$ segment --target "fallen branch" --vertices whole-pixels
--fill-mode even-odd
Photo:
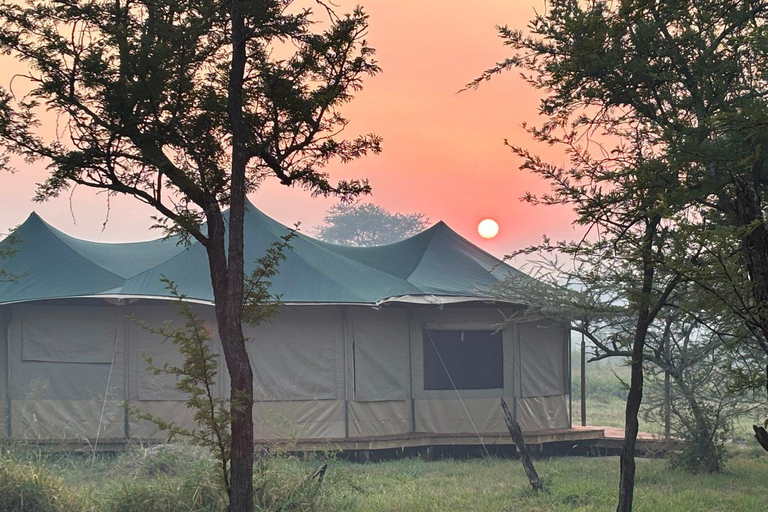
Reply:
[[[328,464],[324,463],[315,471],[311,478],[317,481],[320,486],[322,484],[327,470]]]
[[[755,432],[755,436],[760,445],[768,452],[768,433],[764,427],[756,425],[753,425],[753,429]]]
[[[535,469],[526,445],[524,441],[522,431],[519,425],[513,418],[505,401],[501,397],[501,405],[509,432],[520,453],[523,466],[530,483],[534,491],[538,492],[543,490],[543,486]]]

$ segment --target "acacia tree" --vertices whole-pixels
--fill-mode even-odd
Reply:
[[[7,151],[47,162],[50,177],[38,187],[37,200],[45,200],[77,185],[134,197],[159,211],[157,223],[168,232],[199,241],[207,251],[218,329],[231,382],[231,446],[230,511],[252,511],[253,483],[253,376],[242,331],[244,288],[243,223],[247,195],[271,175],[285,185],[303,186],[314,194],[352,196],[370,191],[365,179],[332,183],[324,168],[334,160],[348,161],[380,149],[380,138],[371,134],[348,140],[338,138],[348,122],[338,110],[361,88],[363,78],[379,71],[366,40],[367,18],[361,8],[340,16],[324,3],[316,2],[321,17],[289,0],[32,0],[24,5],[13,2],[0,2],[0,50],[26,65],[26,95],[5,89],[0,96],[0,140]],[[39,125],[55,123],[57,129],[53,139],[36,130]],[[226,221],[222,210],[230,208]],[[13,87],[22,87],[18,77]]]
[[[723,2],[716,0],[623,0],[618,2],[563,0],[551,2],[546,12],[533,18],[529,34],[503,27],[500,31],[505,43],[513,49],[513,56],[488,70],[477,82],[516,66],[530,73],[526,78],[546,95],[541,109],[555,123],[580,111],[588,121],[610,111],[617,113],[616,121],[631,119],[642,126],[652,146],[664,155],[683,185],[680,190],[699,211],[688,219],[693,225],[707,218],[731,229],[730,237],[709,237],[708,251],[719,238],[738,241],[736,255],[749,277],[746,303],[732,302],[730,306],[748,321],[756,336],[744,338],[768,354],[768,235],[763,216],[768,168],[763,148],[768,139],[766,93],[768,3],[763,1]],[[623,459],[619,511],[631,509],[631,485]],[[688,275],[692,279],[714,275],[709,270]],[[716,251],[722,255],[734,254],[728,249]],[[708,233],[693,236],[706,241]]]
[[[664,317],[654,331],[646,359],[650,362],[646,370],[649,375],[649,396],[645,413],[645,418],[664,426],[667,436],[674,436],[683,441],[681,449],[670,455],[672,466],[685,468],[695,472],[711,473],[722,469],[725,452],[724,444],[736,418],[765,405],[765,400],[758,400],[752,390],[745,392],[730,385],[730,372],[727,363],[733,361],[730,344],[742,344],[738,338],[743,330],[727,318],[711,314],[712,310],[692,311],[676,308],[702,296],[692,286],[673,298],[673,307],[664,312]]]
[[[652,126],[658,142],[689,178],[702,213],[731,232],[711,237],[709,247],[721,257],[734,258],[748,278],[743,294],[727,294],[736,299],[727,304],[756,334],[746,339],[768,355],[768,235],[764,215],[768,182],[768,156],[763,149],[768,141],[768,43],[768,2],[757,0],[735,2],[679,0],[669,1],[625,0],[613,3],[565,1],[554,2],[551,11],[533,21],[532,29],[549,41],[532,49],[543,59],[551,59],[563,94],[558,95],[559,107],[571,103],[568,94],[597,108],[621,108]],[[708,276],[719,273],[724,261],[718,261],[712,272],[700,273],[710,290],[717,287]],[[508,61],[489,71],[488,76],[515,63]],[[511,41],[521,35],[504,29],[503,35]],[[762,385],[768,386],[768,375],[761,376]],[[728,244],[718,249],[716,243]]]
[[[516,254],[555,254],[555,263],[566,278],[566,284],[557,279],[553,284],[575,285],[579,293],[563,293],[561,287],[548,289],[539,285],[525,285],[519,289],[520,279],[506,284],[501,297],[524,297],[522,303],[534,302],[527,315],[545,311],[554,312],[563,301],[572,308],[573,318],[583,318],[587,311],[629,328],[628,336],[621,345],[620,354],[631,359],[631,376],[625,414],[625,437],[620,460],[621,465],[619,511],[631,511],[635,476],[635,449],[639,426],[638,417],[643,395],[644,376],[643,371],[647,340],[653,324],[678,285],[685,281],[686,269],[697,257],[700,250],[686,235],[690,206],[676,170],[646,140],[642,128],[627,120],[618,119],[615,112],[608,110],[595,117],[554,115],[544,128],[530,130],[538,140],[563,146],[570,157],[570,168],[548,164],[524,148],[513,146],[513,150],[523,158],[522,168],[541,176],[549,183],[552,192],[539,196],[528,194],[523,199],[537,205],[570,205],[576,214],[575,224],[586,227],[584,237],[577,242],[544,240],[541,244],[524,249]],[[594,132],[622,141],[617,146],[594,158],[579,140]],[[524,295],[531,286],[546,297],[557,297],[554,302],[536,303],[542,296]],[[561,255],[568,257],[564,265],[556,263]],[[588,332],[585,324],[578,330]],[[561,308],[559,315],[569,314]]]
[[[316,229],[316,235],[322,240],[337,244],[361,247],[367,247],[387,244],[396,242],[414,235],[424,230],[427,224],[428,220],[423,213],[392,213],[381,207],[372,203],[361,203],[349,204],[341,203],[331,207],[323,220],[323,224]]]

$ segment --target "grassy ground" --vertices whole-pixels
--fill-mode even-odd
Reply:
[[[270,492],[276,495],[269,510],[359,511],[363,512],[490,511],[542,512],[547,511],[608,511],[615,507],[618,461],[616,457],[600,458],[563,457],[535,462],[548,491],[538,496],[531,492],[519,461],[500,459],[449,460],[426,462],[417,458],[380,463],[359,464],[331,461],[325,481],[317,494],[307,498],[296,487],[321,461],[278,460],[270,469]],[[220,512],[224,503],[221,491],[216,488],[213,467],[199,451],[186,446],[173,453],[148,454],[139,448],[117,457],[100,456],[94,459],[69,455],[14,454],[17,461],[38,460],[55,477],[60,477],[67,488],[80,497],[81,510],[105,512]],[[768,476],[768,458],[758,452],[742,451],[728,460],[725,471],[716,475],[697,475],[669,469],[664,460],[639,459],[635,510],[680,512],[698,510],[741,512],[768,509],[768,493],[763,492]]]

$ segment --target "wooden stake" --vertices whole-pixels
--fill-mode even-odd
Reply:
[[[509,432],[521,455],[521,459],[527,476],[532,487],[535,492],[539,492],[543,490],[543,486],[535,469],[526,445],[524,441],[522,432],[520,426],[513,418],[505,401],[501,397],[501,405]]]

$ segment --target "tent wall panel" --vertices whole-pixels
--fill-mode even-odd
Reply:
[[[12,426],[13,438],[32,441],[41,439],[50,440],[76,440],[95,439],[97,435],[101,439],[124,439],[125,411],[122,400],[111,399],[107,401],[102,420],[102,408],[104,404],[101,400],[63,400],[27,399],[12,401]]]
[[[523,431],[539,430],[569,427],[569,416],[566,396],[550,396],[542,397],[518,398],[516,404],[516,411],[517,419]]]
[[[9,397],[8,376],[7,333],[10,307],[0,307],[0,439],[7,437],[9,428],[8,421],[8,408],[10,404],[8,400]]]
[[[403,309],[349,308],[349,316],[353,340],[354,368],[354,401],[380,401],[403,400],[410,398],[408,338],[408,311]]]
[[[13,308],[9,330],[11,371],[10,388],[12,400],[90,400],[103,401],[104,397],[124,399],[124,372],[125,336],[115,325],[119,323],[116,308],[106,305],[100,308],[71,308],[69,320],[64,323],[58,333],[52,331],[45,340],[36,340],[37,347],[33,351],[40,349],[53,358],[57,351],[49,348],[59,344],[65,346],[81,332],[85,332],[84,338],[94,351],[101,354],[111,354],[107,363],[79,362],[28,361],[24,359],[25,334],[30,333],[24,326],[47,323],[48,313],[45,306],[33,306],[21,305]],[[90,317],[102,318],[108,316],[112,322],[99,321],[92,325]],[[65,359],[74,359],[80,355],[63,357]],[[110,375],[112,355],[115,362]]]
[[[123,322],[118,316],[119,310],[115,307],[93,307],[74,305],[69,306],[51,305],[36,306],[28,305],[19,308],[18,326],[22,343],[22,360],[27,361],[66,363],[111,363],[114,349],[114,342],[120,335],[119,330]],[[87,324],[82,323],[87,318]]]
[[[285,439],[289,440],[303,438],[344,438],[344,400],[311,400],[309,401],[260,402],[254,403],[254,434],[257,439]],[[180,427],[194,428],[193,413],[180,401],[148,401],[135,404],[142,412],[176,422]],[[129,423],[131,438],[158,441],[166,440],[166,434],[158,429],[155,424],[130,416]]]
[[[255,436],[260,439],[336,438],[343,438],[345,433],[344,422],[344,400],[309,400],[305,401],[261,402],[254,404],[254,414]]]
[[[149,332],[145,327],[158,328],[168,321],[176,328],[186,324],[186,319],[178,315],[177,306],[164,302],[150,305],[134,305],[129,308],[131,319],[125,319],[131,353],[129,395],[131,400],[152,401],[183,401],[187,397],[175,389],[177,380],[175,376],[162,373],[155,375],[149,368],[148,358],[152,358],[152,366],[161,368],[165,365],[178,366],[183,363],[183,358],[178,348],[169,340],[164,340],[162,336]],[[218,339],[214,311],[212,307],[195,305],[192,310],[203,320],[213,336],[211,348],[215,354],[220,354],[220,343]],[[223,378],[220,378],[215,391],[217,396],[221,395]]]
[[[60,305],[17,305],[12,308],[8,328],[8,338],[10,370],[9,382],[11,403],[11,430],[14,438],[33,439],[41,438],[68,439],[124,437],[125,361],[125,336],[117,309],[106,303],[101,306],[66,307],[66,316]],[[76,348],[70,353],[65,349],[72,343]]]
[[[155,400],[153,401],[130,402],[130,406],[136,409],[142,413],[161,418],[165,421],[172,421],[180,427],[190,429],[196,427],[193,417],[194,412],[187,408],[185,403],[181,401],[165,401]],[[130,414],[128,418],[128,428],[131,439],[157,441],[163,441],[167,440],[167,434],[159,429],[154,423],[136,418],[135,414]]]
[[[458,398],[452,399],[428,399],[415,401],[416,421],[416,428],[417,432],[440,433],[475,433],[475,429],[481,433],[503,432],[507,431],[499,403],[499,398],[482,398],[464,399],[462,403]]]
[[[254,327],[244,326],[245,334],[250,340],[246,345],[254,371],[254,391],[257,400],[325,400],[343,397],[343,365],[339,358],[343,351],[344,330],[343,313],[340,307],[282,307],[272,321]]]
[[[566,366],[567,356],[564,330],[563,326],[550,322],[522,323],[518,325],[520,349],[521,384],[523,397],[549,396],[557,396],[566,394],[568,390],[566,384]]]
[[[411,432],[411,406],[409,400],[395,401],[357,402],[353,401],[349,403],[349,437],[360,437],[402,434]]]

